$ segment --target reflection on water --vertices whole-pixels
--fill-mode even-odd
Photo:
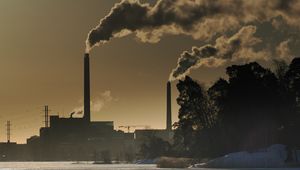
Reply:
[[[157,170],[156,165],[144,165],[126,164],[122,164],[102,165],[96,165],[89,162],[79,163],[81,164],[75,164],[71,162],[0,162],[0,170],[153,170]],[[298,168],[286,168],[286,170],[294,170],[298,169],[299,170]],[[165,168],[162,170],[178,170],[176,169],[169,169]],[[214,170],[212,169],[197,169],[200,170]],[[257,170],[264,170],[262,169],[254,169]],[[222,169],[225,170],[231,170],[229,169]],[[284,170],[281,167],[280,170]],[[266,169],[269,170],[273,170],[271,169]],[[246,170],[248,169],[244,169],[242,170]],[[234,169],[237,170],[239,169]],[[278,170],[280,169],[275,169]]]
[[[150,170],[157,169],[155,165],[142,165],[126,164],[122,164],[102,165],[96,165],[89,162],[83,162],[79,164],[77,162],[76,164],[71,162],[0,162],[0,170],[130,170]]]

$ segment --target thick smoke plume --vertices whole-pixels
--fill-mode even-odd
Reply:
[[[253,26],[245,26],[240,29],[237,33],[230,37],[222,36],[216,39],[215,45],[205,45],[201,47],[193,47],[191,52],[186,51],[182,53],[180,58],[178,60],[178,64],[176,68],[172,72],[170,76],[170,80],[179,79],[190,73],[190,69],[194,69],[204,65],[208,67],[217,67],[223,64],[229,60],[235,61],[242,60],[250,60],[264,57],[265,53],[262,51],[257,52],[252,47],[261,42],[262,41],[258,38],[254,36],[257,27]]]
[[[165,34],[182,34],[189,35],[196,39],[202,40],[206,40],[211,38],[218,33],[223,33],[229,30],[235,30],[246,24],[250,24],[256,22],[270,21],[278,16],[282,17],[289,26],[300,26],[300,1],[296,0],[223,0],[158,0],[153,7],[147,3],[142,3],[138,0],[124,0],[115,5],[107,16],[105,16],[95,28],[91,30],[86,41],[86,51],[88,52],[95,46],[106,42],[115,37],[121,37],[133,33],[143,42],[150,42],[154,43],[159,41],[161,36]]]

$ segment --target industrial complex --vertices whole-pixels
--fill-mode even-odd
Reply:
[[[48,106],[45,106],[45,127],[41,127],[39,135],[28,138],[26,144],[19,144],[12,142],[8,138],[7,142],[0,143],[0,161],[82,161],[93,161],[98,159],[99,155],[108,155],[113,160],[125,160],[129,157],[135,156],[139,151],[140,145],[147,141],[150,136],[155,136],[172,143],[173,136],[171,114],[171,86],[169,81],[167,84],[167,100],[166,129],[143,129],[135,130],[133,133],[115,130],[114,123],[113,121],[91,121],[90,100],[90,77],[89,54],[84,54],[84,114],[82,118],[73,117],[73,113],[67,118],[56,115],[48,115]]]

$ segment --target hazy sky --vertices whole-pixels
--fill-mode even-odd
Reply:
[[[43,126],[43,105],[48,104],[52,114],[58,114],[67,117],[73,109],[82,105],[83,87],[83,65],[84,43],[90,29],[96,26],[100,19],[105,16],[116,1],[110,0],[28,0],[24,1],[18,0],[0,0],[0,7],[0,55],[1,59],[0,66],[1,87],[0,92],[0,138],[2,142],[6,140],[5,122],[10,119],[12,123],[12,141],[25,142],[26,138],[39,133],[39,127]],[[122,125],[148,125],[154,128],[165,128],[165,88],[170,72],[176,65],[177,59],[182,51],[190,49],[197,41],[185,36],[167,36],[158,44],[145,44],[138,41],[132,36],[116,39],[92,51],[90,60],[91,64],[91,96],[92,100],[96,98],[102,100],[104,91],[110,91],[113,100],[109,100],[100,111],[92,112],[92,120],[111,120],[115,122],[115,127]],[[222,70],[212,73],[210,69],[202,69],[195,72],[195,78],[209,82],[216,79],[216,76],[222,74]],[[176,93],[175,84],[173,84],[173,120],[177,118]]]
[[[1,59],[0,66],[1,87],[0,92],[0,140],[5,142],[6,138],[5,124],[7,120],[11,120],[12,126],[12,141],[25,142],[26,138],[38,134],[39,128],[43,125],[43,108],[45,104],[49,105],[50,113],[68,117],[70,112],[82,105],[83,93],[83,56],[88,32],[98,24],[100,19],[107,15],[114,4],[120,1],[110,0],[6,0],[0,0],[0,55]],[[119,125],[148,125],[154,128],[165,128],[165,120],[166,114],[165,87],[171,71],[176,67],[178,58],[183,51],[190,50],[192,46],[200,46],[206,43],[201,40],[195,40],[191,36],[181,35],[168,35],[163,37],[160,42],[153,44],[140,42],[136,37],[131,35],[114,39],[100,47],[94,48],[90,54],[91,74],[91,97],[96,108],[92,113],[92,121],[110,120],[114,121],[116,129]],[[273,28],[270,23],[260,23],[256,34],[267,40],[278,44],[286,40],[284,36],[287,32],[294,37],[298,35],[298,30],[289,30],[281,29],[276,31],[276,36],[272,35]],[[201,68],[192,71],[192,77],[202,82],[210,84],[220,77],[225,75],[225,65],[217,68]],[[176,104],[177,91],[175,81],[172,85],[172,102],[173,120],[177,119],[178,106]],[[292,48],[296,52],[298,40]]]

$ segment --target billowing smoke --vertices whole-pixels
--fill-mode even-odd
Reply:
[[[119,101],[118,100],[118,98],[116,98],[111,95],[111,91],[110,90],[106,90],[93,100],[91,102],[91,110],[95,112],[98,112],[103,109],[103,107],[111,102]]]
[[[117,98],[113,96],[112,95],[110,90],[107,90],[93,98],[90,104],[91,104],[91,111],[96,112],[98,112],[102,110],[103,108],[104,107],[109,104],[109,103],[118,101],[118,98]],[[73,114],[71,115],[78,115],[83,114],[83,106],[79,106],[79,107],[74,108],[72,112]],[[79,102],[81,103],[84,101],[82,100]]]
[[[289,39],[284,41],[282,41],[276,48],[276,52],[278,57],[279,55],[279,59],[286,61],[288,63],[293,59],[293,55],[289,47],[289,43],[292,41]]]
[[[265,56],[266,56],[263,51],[255,51],[252,47],[261,42],[261,40],[253,35],[256,33],[256,26],[249,25],[251,26],[245,26],[240,29],[237,33],[230,37],[222,36],[216,39],[215,45],[208,44],[201,47],[193,47],[191,52],[185,51],[181,54],[181,56],[178,60],[178,64],[176,68],[172,72],[170,76],[169,80],[179,79],[189,74],[190,70],[197,68],[201,66],[213,67],[217,67],[223,64],[229,60],[235,61],[240,60],[245,60],[260,59]]]
[[[86,42],[86,51],[88,52],[95,46],[106,42],[115,37],[121,37],[133,33],[143,42],[150,42],[154,43],[159,41],[164,34],[182,34],[189,35],[196,39],[203,40],[207,40],[219,33],[223,33],[229,30],[235,30],[246,24],[257,22],[270,21],[279,16],[283,18],[286,23],[290,26],[300,26],[300,1],[296,0],[223,0],[159,0],[152,6],[147,3],[142,3],[138,0],[124,0],[119,3],[115,4],[108,15],[101,19],[99,24],[89,32]],[[273,24],[278,26],[278,21]]]

